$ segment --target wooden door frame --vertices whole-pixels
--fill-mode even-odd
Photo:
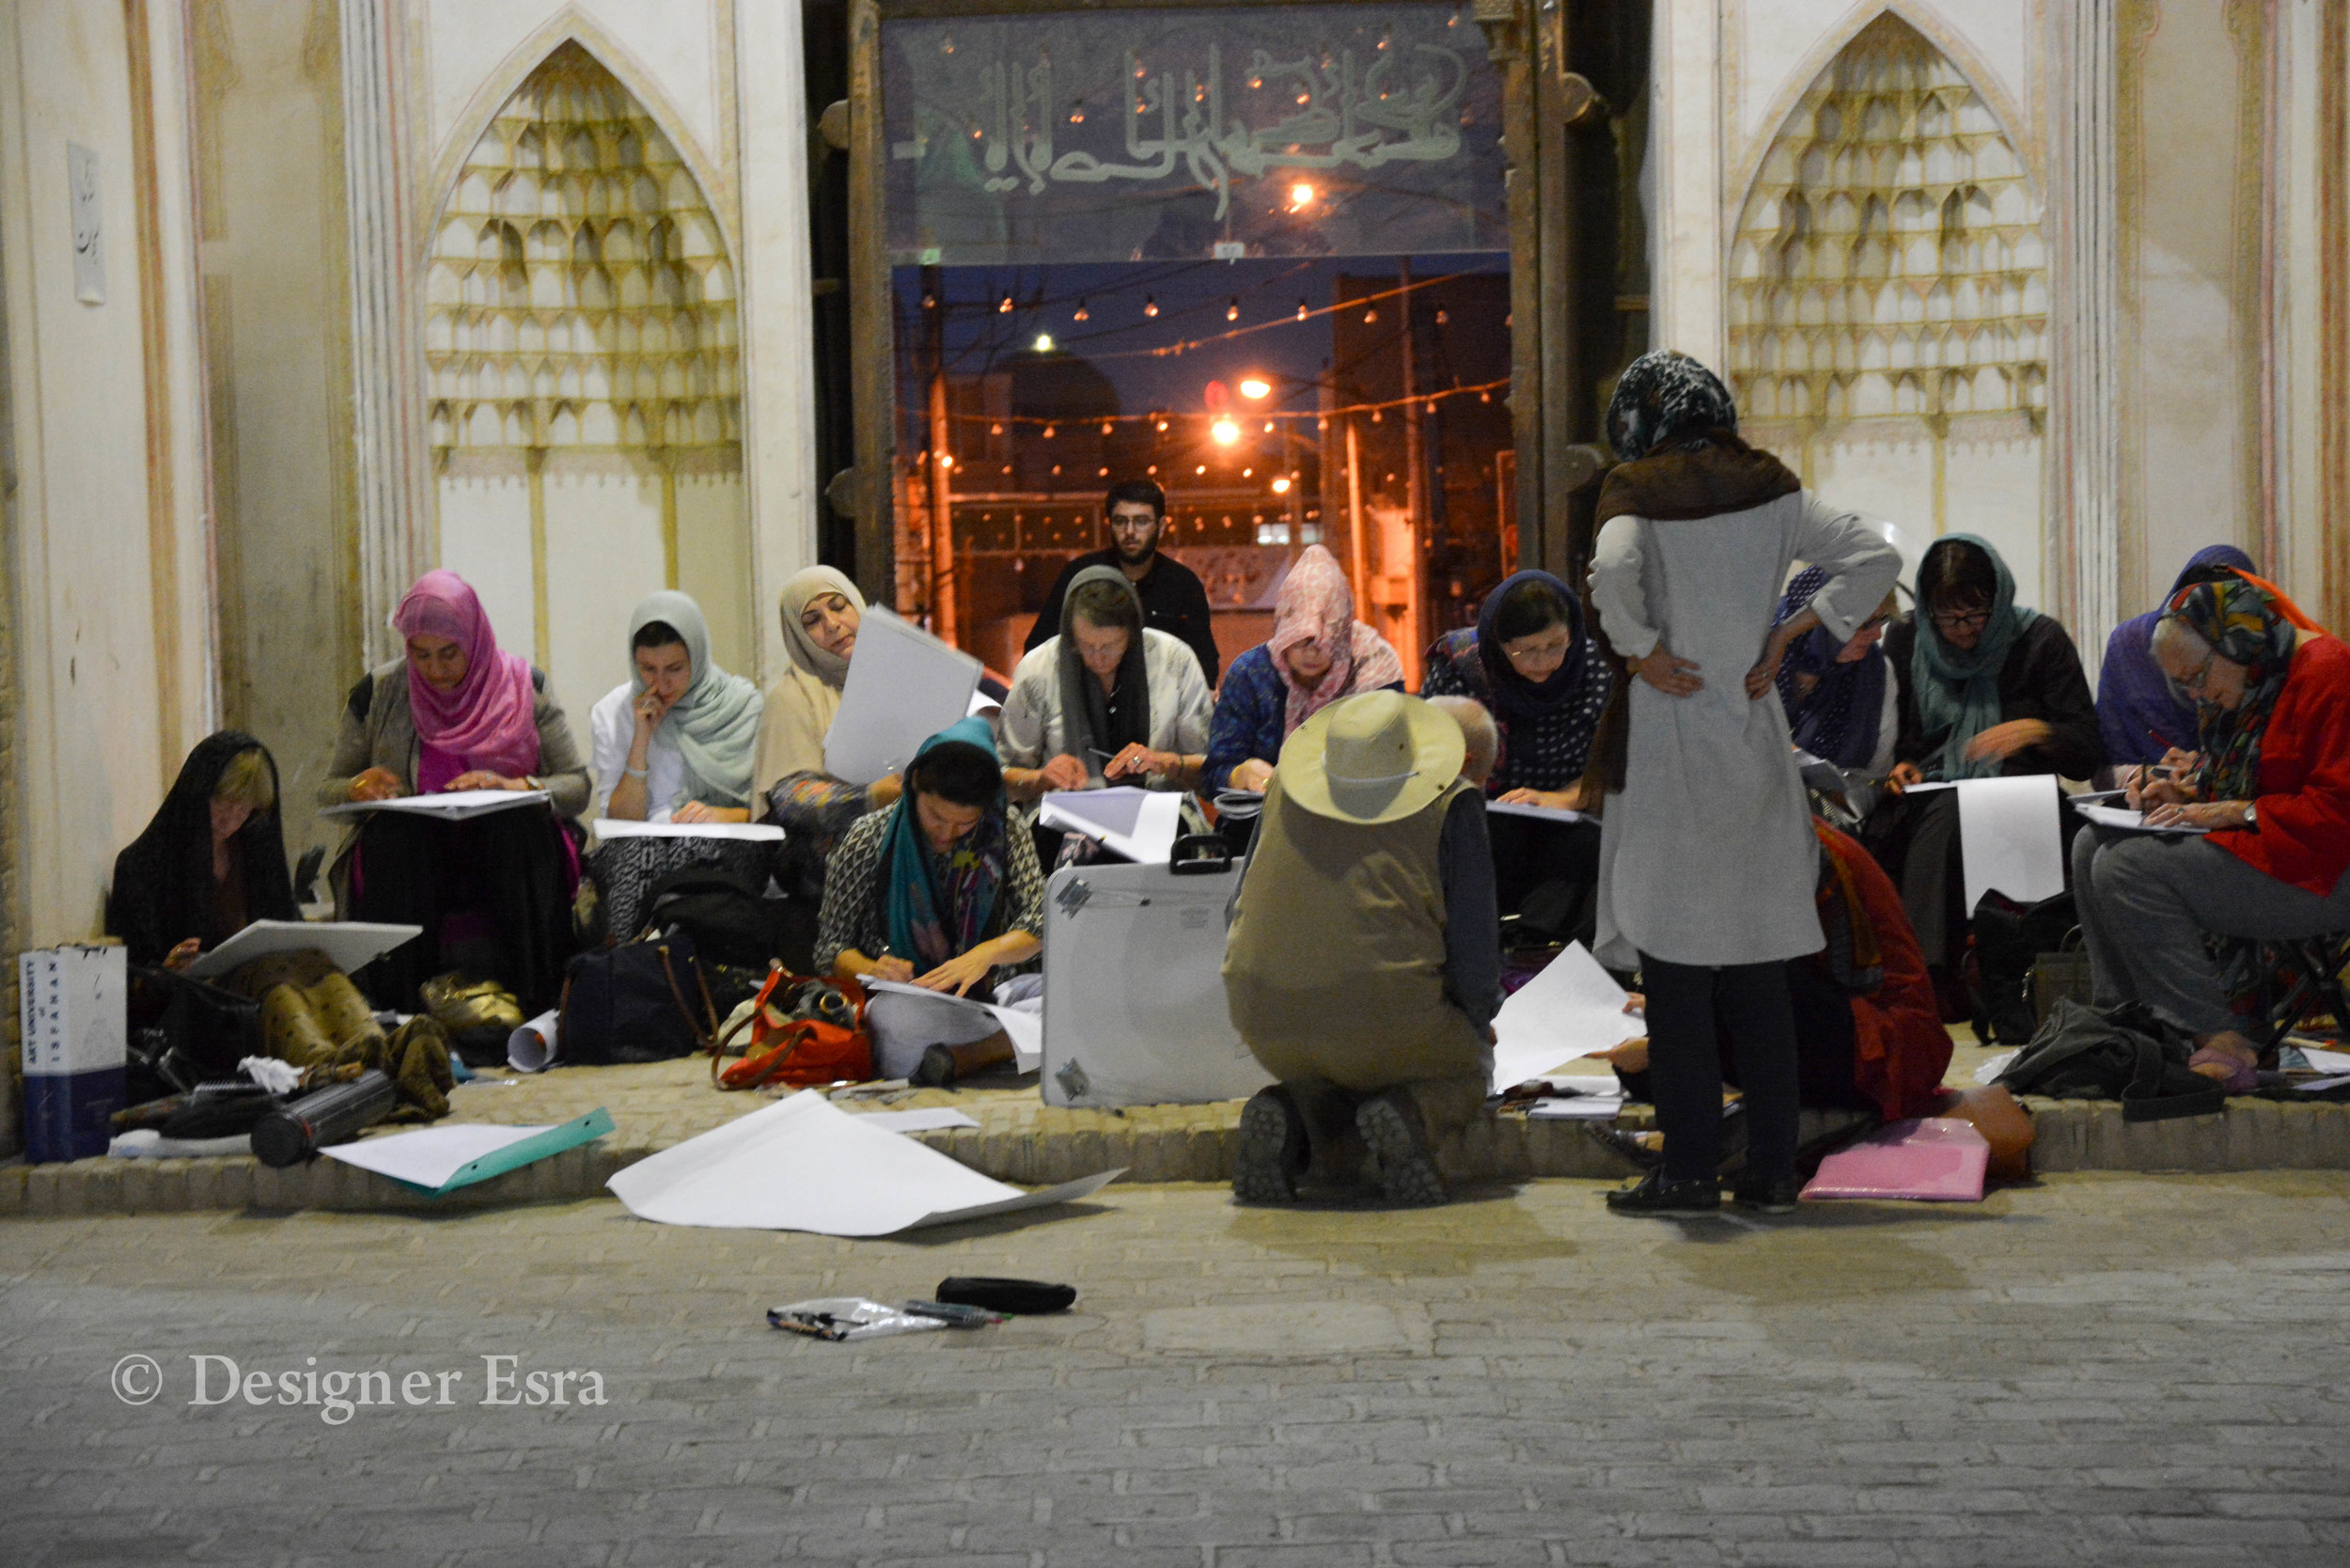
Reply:
[[[1568,315],[1574,289],[1573,230],[1562,135],[1588,113],[1591,89],[1567,71],[1567,12],[1558,0],[1471,0],[1470,10],[1487,37],[1489,59],[1500,70],[1512,276],[1512,413],[1516,456],[1519,564],[1564,574],[1570,570],[1569,496],[1596,472],[1591,453],[1572,441],[1570,387],[1579,384],[1579,350]],[[855,517],[856,579],[870,603],[895,605],[897,575],[893,487],[897,416],[893,297],[886,238],[886,160],[882,114],[882,25],[894,21],[1166,8],[1151,0],[852,0],[850,10],[849,186],[850,314],[854,346],[852,383],[856,464],[848,497]],[[1282,0],[1181,0],[1183,8],[1264,8]]]

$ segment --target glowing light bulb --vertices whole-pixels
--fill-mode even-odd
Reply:
[[[1054,351],[1055,341],[1049,334],[1040,333],[1034,340],[1033,346],[1034,352],[1041,353],[1048,353]]]
[[[1367,309],[1363,318],[1364,324],[1374,324],[1378,319],[1378,313],[1375,306]]]
[[[1014,307],[1013,300],[1008,292],[1001,298],[998,307],[999,313],[1011,313]]]
[[[1239,439],[1241,432],[1237,423],[1229,418],[1219,418],[1211,426],[1211,435],[1219,446],[1233,446]]]
[[[952,468],[954,464],[954,460],[951,454],[942,452],[938,454],[937,461],[940,467],[945,468]]]
[[[1286,494],[1291,488],[1292,482],[1287,477],[1279,477],[1273,480],[1271,486],[1272,491],[1277,494]]]
[[[1272,389],[1270,384],[1261,378],[1252,376],[1245,379],[1240,383],[1239,389],[1244,396],[1252,400],[1258,400],[1267,397]]]
[[[1083,322],[1090,319],[1086,300],[1081,299],[1072,318],[1076,321]]]
[[[1230,321],[1238,320],[1240,313],[1240,307],[1236,297],[1230,301],[1226,313],[1226,319]]]
[[[1146,295],[1146,303],[1144,308],[1144,314],[1148,317],[1155,318],[1159,313],[1159,308],[1156,304],[1154,296]]]
[[[1056,427],[1048,424],[1042,431],[1042,438],[1047,439],[1052,439],[1057,435]]]
[[[1292,211],[1300,211],[1311,204],[1315,197],[1315,189],[1310,183],[1300,181],[1292,185],[1290,192],[1290,200]]]
[[[1296,313],[1296,319],[1302,321],[1308,320],[1309,316],[1309,310],[1307,303],[1302,297],[1298,303]]]

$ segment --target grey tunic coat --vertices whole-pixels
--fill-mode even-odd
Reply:
[[[1799,491],[1753,508],[1691,521],[1613,517],[1598,535],[1590,575],[1591,597],[1607,637],[1624,658],[1644,658],[1659,642],[1699,666],[1704,689],[1684,698],[1668,696],[1636,676],[1630,682],[1625,789],[1606,801],[1602,835],[1596,956],[1614,968],[1635,968],[1639,951],[1684,965],[1723,966],[1781,961],[1819,950],[1825,945],[1813,902],[1819,860],[1783,708],[1774,688],[1749,701],[1743,678],[1763,651],[1783,584],[1797,560],[1825,569],[1830,580],[1811,603],[1831,636],[1848,639],[1890,592],[1901,567],[1898,553],[1858,517]]]

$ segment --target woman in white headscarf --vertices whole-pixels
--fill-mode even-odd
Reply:
[[[866,605],[852,579],[831,567],[806,568],[786,581],[779,597],[780,625],[791,666],[767,692],[755,772],[754,811],[788,831],[779,874],[788,889],[820,898],[830,850],[861,815],[894,804],[901,790],[895,774],[863,787],[839,779],[825,771],[825,739],[838,710]]]
[[[752,776],[762,703],[755,684],[715,664],[703,614],[692,597],[673,590],[654,593],[640,602],[630,617],[629,638],[634,675],[597,702],[591,715],[596,816],[655,822],[746,822],[751,816]]]

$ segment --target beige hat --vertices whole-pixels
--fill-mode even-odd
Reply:
[[[1291,800],[1316,815],[1369,825],[1396,822],[1428,808],[1458,777],[1466,748],[1463,729],[1450,716],[1418,698],[1389,690],[1376,690],[1328,704],[1301,725],[1283,745],[1277,771],[1281,791]]]

